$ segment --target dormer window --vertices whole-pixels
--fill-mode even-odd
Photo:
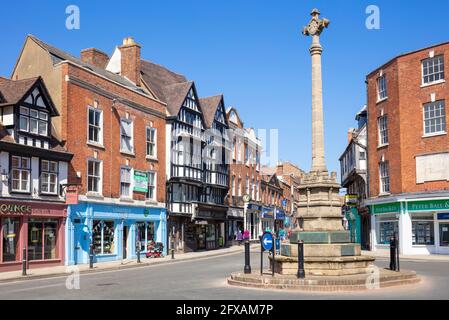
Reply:
[[[48,122],[49,116],[47,112],[45,112],[23,106],[20,106],[20,112],[19,130],[23,132],[27,132],[32,134],[44,136],[48,136]]]

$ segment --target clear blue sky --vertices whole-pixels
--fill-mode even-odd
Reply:
[[[110,54],[126,36],[133,36],[142,46],[142,57],[184,74],[195,81],[200,95],[206,96],[224,92],[226,105],[237,107],[246,125],[258,128],[279,128],[279,152],[281,160],[290,160],[309,171],[311,163],[311,112],[310,57],[308,51],[311,40],[299,34],[310,18],[309,13],[313,7],[319,8],[323,16],[331,20],[330,28],[321,36],[324,49],[323,64],[326,156],[329,169],[339,171],[338,158],[345,148],[348,128],[355,126],[354,115],[366,101],[365,75],[391,58],[402,53],[441,42],[449,41],[449,0],[408,1],[378,0],[365,1],[355,0],[312,1],[308,0],[210,0],[86,1],[21,1],[2,2],[0,21],[2,50],[0,62],[0,75],[9,76],[27,34],[32,33],[43,40],[75,55],[83,48],[96,47]],[[65,8],[72,3],[78,5],[81,12],[81,29],[70,31],[65,28]],[[380,7],[381,30],[369,30],[365,28],[366,8],[370,3]]]

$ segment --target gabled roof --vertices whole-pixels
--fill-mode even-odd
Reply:
[[[91,64],[84,62],[80,59],[55,47],[48,44],[42,41],[36,37],[32,35],[28,35],[27,37],[33,41],[41,47],[48,52],[52,59],[54,64],[59,63],[63,61],[69,61],[88,69],[108,79],[130,88],[131,89],[143,94],[142,88],[138,87],[133,83],[124,77],[101,68],[99,68]]]
[[[200,102],[202,109],[205,121],[206,127],[210,129],[214,120],[217,109],[221,106],[221,102],[223,101],[223,96],[222,94],[214,96],[203,98],[200,99]],[[226,118],[225,113],[223,116]]]
[[[188,94],[190,90],[193,86],[193,82],[184,82],[182,83],[177,83],[170,85],[164,87],[163,89],[165,98],[165,102],[167,105],[167,109],[170,115],[177,115]]]
[[[0,92],[4,99],[4,101],[2,104],[14,105],[18,103],[34,86],[40,77],[38,77],[27,79],[14,81],[6,78],[0,77]]]
[[[232,123],[238,126],[239,126],[240,124],[242,129],[244,126],[244,124],[240,117],[236,108],[232,107],[231,107],[226,110],[226,115],[228,123]],[[232,113],[234,113],[236,116],[239,123],[236,123],[232,122],[230,118]]]
[[[0,106],[5,105],[16,105],[29,95],[35,87],[39,86],[42,96],[50,110],[50,116],[58,116],[59,114],[44,83],[43,79],[40,77],[36,77],[27,79],[17,80],[11,80],[6,78],[0,77],[0,93],[4,96],[5,102],[0,104]]]

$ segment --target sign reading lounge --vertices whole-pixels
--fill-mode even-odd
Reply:
[[[32,210],[31,206],[27,205],[13,204],[0,204],[0,213],[5,214],[29,214],[33,211]]]

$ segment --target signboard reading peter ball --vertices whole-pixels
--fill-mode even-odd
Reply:
[[[134,171],[134,188],[133,190],[137,192],[144,192],[144,193],[148,192],[148,174],[145,172],[138,171]]]

